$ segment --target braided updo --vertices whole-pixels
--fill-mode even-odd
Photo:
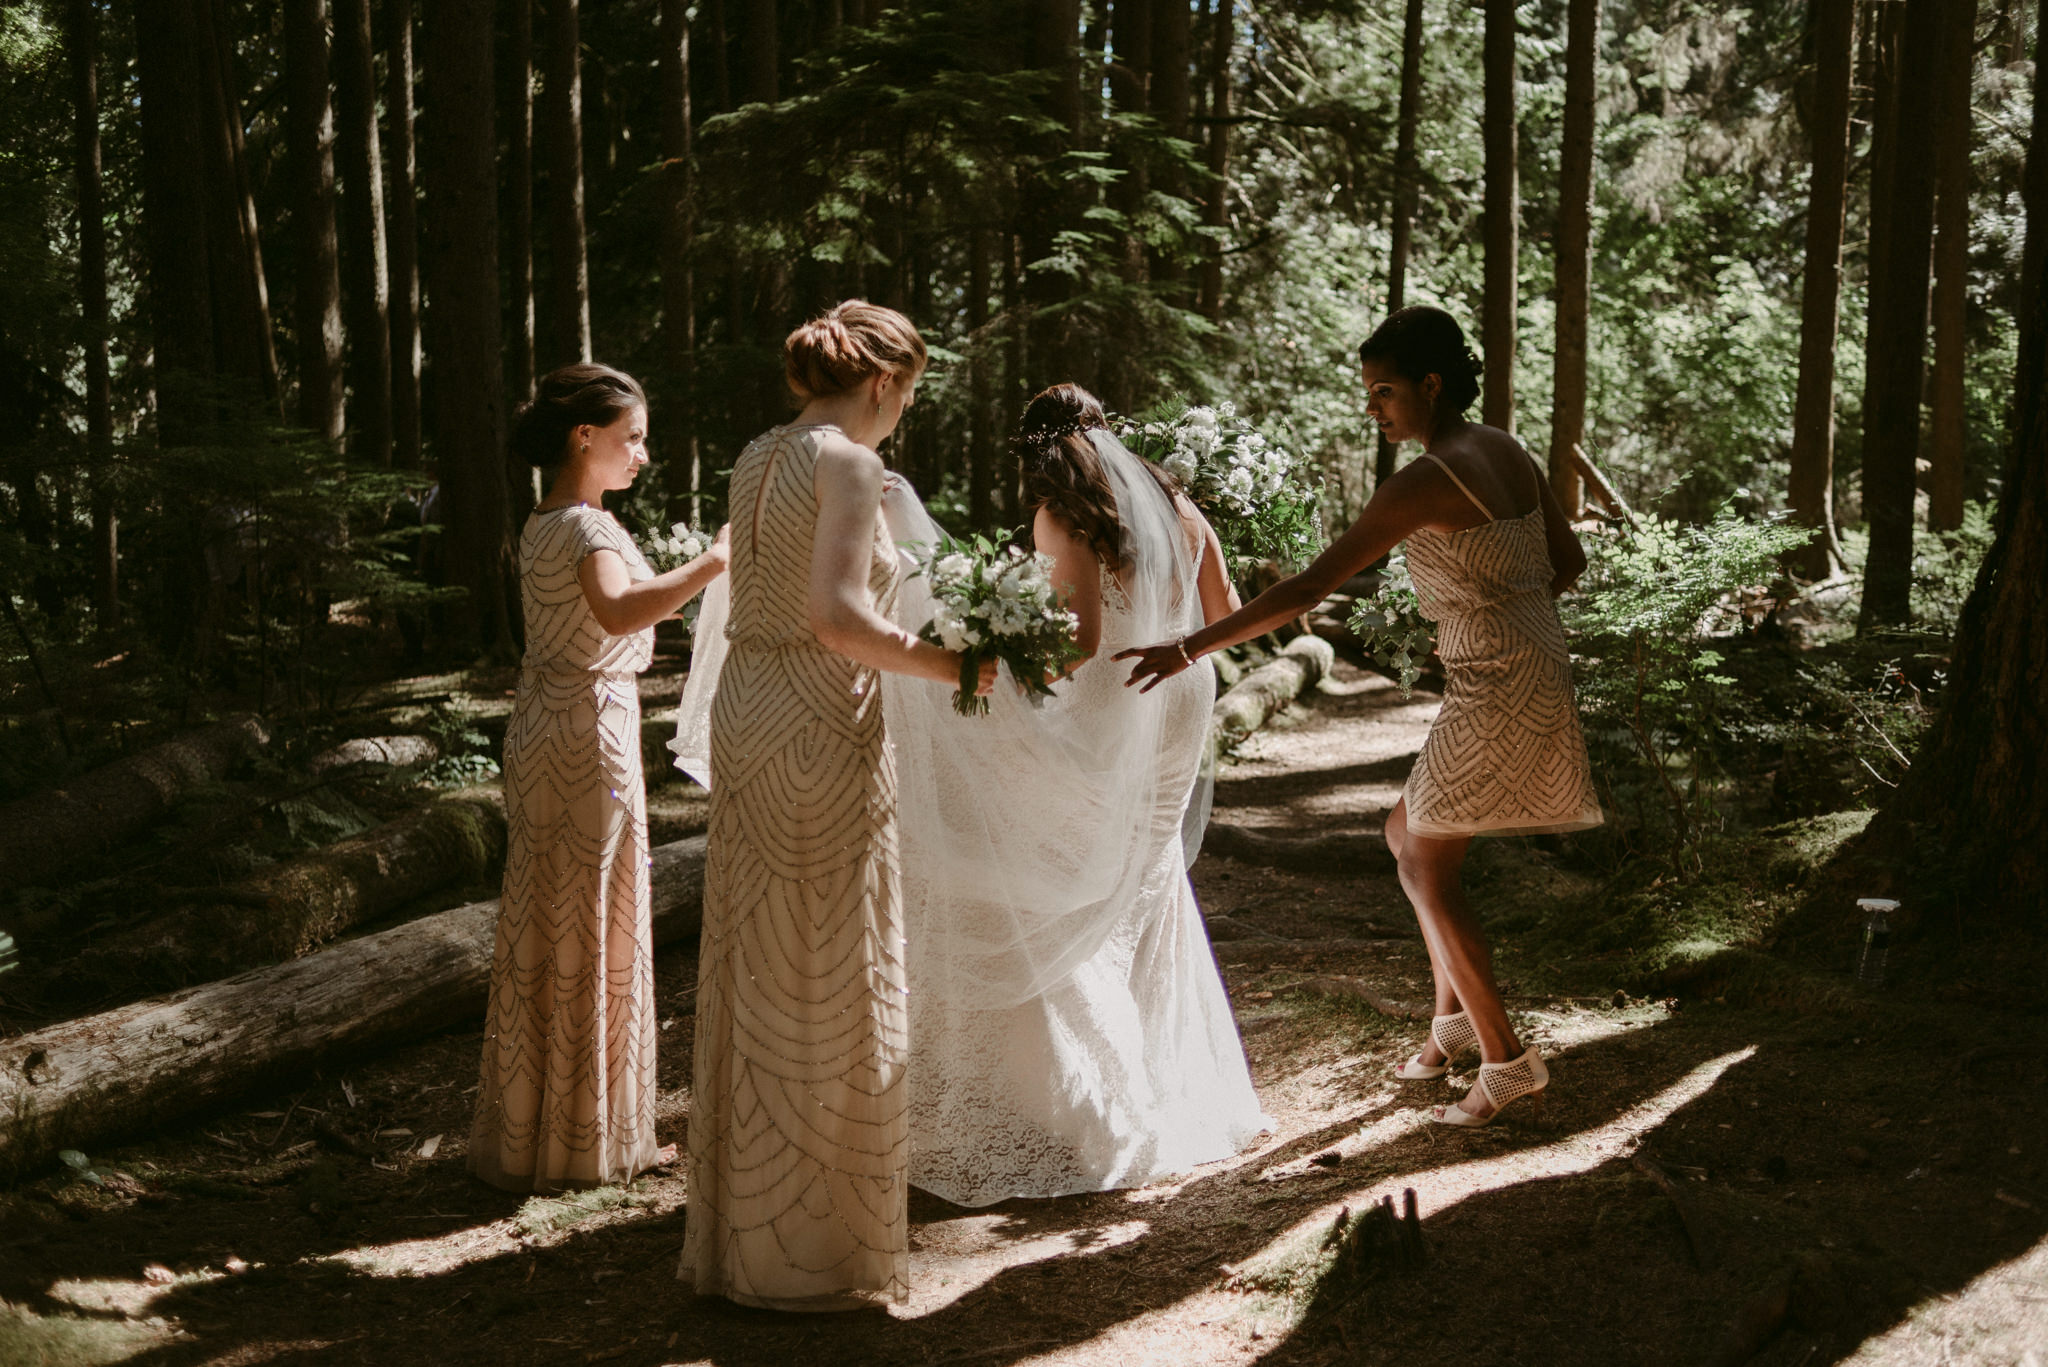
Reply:
[[[1025,505],[1033,511],[1045,507],[1081,538],[1112,573],[1125,569],[1127,560],[1115,495],[1088,431],[1109,427],[1104,410],[1095,396],[1077,384],[1065,383],[1043,390],[1028,403],[1012,445],[1020,461]],[[1142,463],[1171,499],[1177,489],[1172,476],[1149,461]]]
[[[927,364],[927,348],[909,318],[892,309],[860,300],[846,300],[795,329],[784,342],[787,383],[800,401],[843,395],[876,374],[903,373],[915,377]]]
[[[1435,408],[1439,421],[1462,413],[1479,397],[1482,363],[1469,347],[1457,322],[1443,310],[1427,306],[1411,306],[1393,312],[1359,345],[1359,362],[1381,361],[1404,378],[1419,384],[1428,374],[1438,374],[1442,386]]]
[[[534,397],[515,408],[509,446],[515,455],[533,466],[553,466],[566,458],[569,436],[574,428],[585,425],[607,427],[636,407],[647,407],[646,395],[636,379],[611,367],[593,363],[575,363],[558,368],[539,379]]]

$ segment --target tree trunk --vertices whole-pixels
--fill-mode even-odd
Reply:
[[[166,814],[191,789],[217,782],[241,760],[268,741],[269,733],[261,720],[245,715],[178,738],[83,774],[61,788],[21,799],[0,808],[0,888],[43,886],[65,871],[112,854]]]
[[[549,31],[544,53],[545,68],[540,117],[545,136],[549,227],[548,331],[542,342],[542,365],[549,367],[591,359],[582,139],[579,0],[545,0]]]
[[[1482,345],[1484,363],[1482,417],[1485,423],[1511,433],[1514,428],[1514,371],[1517,342],[1519,223],[1518,163],[1516,97],[1515,0],[1485,0],[1483,133],[1484,153],[1483,227],[1484,239]]]
[[[1794,518],[1818,534],[1789,558],[1791,571],[1810,581],[1826,579],[1840,568],[1832,501],[1835,421],[1834,386],[1848,162],[1856,0],[1813,0],[1812,15],[1816,71],[1810,130],[1812,163],[1805,245],[1800,354],[1788,493]]]
[[[1113,108],[1129,116],[1149,113],[1153,43],[1153,12],[1155,0],[1114,0],[1111,27],[1114,60],[1108,66],[1108,80]],[[1120,159],[1123,176],[1110,190],[1112,205],[1129,219],[1142,210],[1149,183],[1149,170],[1144,157],[1127,151]],[[1143,241],[1135,232],[1125,233],[1125,273],[1133,281],[1145,280],[1146,258]]]
[[[91,526],[93,599],[99,630],[112,630],[120,625],[118,527],[111,477],[113,442],[108,335],[109,316],[106,242],[97,85],[98,38],[97,20],[90,0],[68,0],[66,11],[67,44],[72,80],[74,124],[74,157],[79,223],[79,288],[83,349],[88,460],[91,471]]]
[[[1870,530],[1860,621],[1864,629],[1911,620],[1912,542],[1921,395],[1924,378],[1934,190],[1932,122],[1915,111],[1909,114],[1901,92],[1932,90],[1935,85],[1942,0],[1905,0],[1903,22],[1897,27],[1888,122],[1892,149],[1884,256],[1872,250],[1863,479],[1864,510]],[[1873,223],[1881,211],[1873,203]]]
[[[490,0],[433,0],[423,13],[422,63],[428,94],[421,139],[422,173],[430,207],[422,259],[427,293],[426,350],[434,359],[434,436],[449,578],[467,590],[467,601],[456,615],[456,632],[468,645],[508,657],[513,636],[507,605],[515,588],[504,459],[505,435],[497,247],[492,8]]]
[[[1966,325],[1967,303],[1973,46],[1977,0],[1948,0],[1942,5],[1939,63],[1934,100],[1937,234],[1935,247],[1934,326],[1928,527],[1933,531],[1952,530],[1961,527],[1964,503]]]
[[[694,225],[693,215],[694,133],[691,99],[690,7],[686,0],[662,0],[660,12],[664,213],[662,227],[663,334],[668,363],[683,401],[682,426],[691,525],[699,525],[702,518],[702,478],[696,386],[696,332],[693,251]]]
[[[386,202],[392,373],[393,461],[402,468],[419,468],[422,458],[420,296],[419,282],[413,86],[412,0],[383,0],[384,42],[387,58],[385,105],[389,128],[387,165],[391,181]]]
[[[991,384],[993,338],[988,333],[991,282],[989,229],[975,226],[969,233],[969,277],[967,286],[969,391],[968,440],[970,520],[976,531],[993,527],[996,518],[997,464]]]
[[[75,981],[161,988],[220,978],[265,964],[299,957],[354,927],[382,918],[441,888],[483,880],[502,868],[506,837],[504,813],[488,801],[453,799],[436,802],[363,834],[265,868],[225,890],[218,900],[178,908],[93,940],[66,975]]]
[[[1289,642],[1277,657],[1246,675],[1217,699],[1212,713],[1212,729],[1226,743],[1238,741],[1258,730],[1273,714],[1281,710],[1330,672],[1335,660],[1334,647],[1316,635],[1304,634]]]
[[[1211,178],[1205,206],[1205,225],[1220,230],[1228,227],[1228,179],[1230,136],[1230,58],[1234,36],[1234,0],[1214,0],[1215,10],[1211,23],[1209,84],[1211,121],[1207,150],[1207,165]],[[1220,314],[1223,283],[1223,245],[1220,238],[1208,244],[1199,287],[1199,307],[1204,316],[1214,321]]]
[[[197,35],[180,6],[150,4],[135,7],[134,23],[140,93],[141,175],[144,205],[143,224],[148,250],[156,418],[160,443],[169,448],[196,441],[213,423],[214,336],[200,86],[202,77]]]
[[[1997,510],[1997,534],[1961,616],[1942,706],[1907,775],[1858,843],[1866,856],[1892,864],[1903,887],[1870,891],[1913,893],[1916,879],[1957,874],[1969,886],[1935,888],[1945,900],[1961,897],[1975,919],[2003,921],[2038,937],[2048,914],[2048,630],[2048,619],[2040,611],[2041,584],[2048,583],[2048,350],[2048,294],[2039,262],[2048,239],[2048,63],[2036,63],[2032,137],[2025,176],[2027,290],[2021,301],[2020,369],[2015,381],[2016,438],[2007,458]]]
[[[274,407],[280,391],[258,223],[244,144],[240,102],[234,72],[232,31],[225,10],[225,0],[189,0],[200,74],[201,136],[206,150],[207,213],[214,226],[207,236],[215,314],[214,339],[217,369]]]
[[[348,450],[352,459],[388,467],[392,456],[391,362],[388,273],[370,0],[335,0],[335,81],[338,128],[336,148],[343,182],[342,219],[348,249],[342,256],[350,397]]]
[[[1052,125],[1036,151],[1048,167],[1076,145],[1081,112],[1079,33],[1081,17],[1079,0],[1035,0],[1030,10],[1031,67],[1051,74],[1044,98],[1044,111]],[[1058,272],[1041,271],[1026,277],[1025,285],[1030,304],[1030,345],[1035,365],[1042,374],[1064,376],[1084,385],[1095,382],[1073,352],[1065,319],[1050,311],[1070,296],[1072,283]],[[1049,176],[1041,176],[1028,197],[1023,220],[1025,261],[1041,261],[1052,255],[1057,232],[1067,224],[1075,208],[1071,189]]]
[[[510,0],[510,92],[507,143],[508,166],[507,201],[509,221],[507,227],[512,328],[509,353],[510,395],[514,404],[532,399],[538,374],[533,244],[534,112],[533,56],[533,0]]]
[[[289,962],[14,1037],[0,1049],[0,1177],[12,1178],[48,1161],[62,1148],[100,1149],[126,1135],[149,1132],[229,1102],[257,1088],[365,1057],[453,1027],[475,1028],[483,1016],[499,902],[473,903],[340,944]],[[699,836],[652,850],[653,943],[658,948],[694,939],[700,927],[705,837]]]
[[[1423,0],[1406,0],[1394,178],[1387,308],[1389,315],[1405,306],[1405,284],[1412,242],[1413,217],[1416,211],[1420,178],[1415,145],[1418,136],[1423,24]],[[1395,472],[1396,446],[1382,434],[1377,437],[1374,482],[1375,489]]]
[[[1592,168],[1594,145],[1594,105],[1598,39],[1598,0],[1572,0],[1569,6],[1557,241],[1553,408],[1548,475],[1558,502],[1569,516],[1577,516],[1582,494],[1572,449],[1584,439],[1586,420]]]
[[[1189,0],[1155,0],[1151,26],[1152,60],[1150,87],[1150,110],[1167,136],[1179,139],[1189,138],[1191,118],[1192,21]],[[1174,284],[1184,278],[1184,271],[1177,252],[1155,253],[1150,263],[1151,278],[1168,286],[1164,293],[1169,302],[1184,303],[1186,294]],[[1155,179],[1159,193],[1175,196],[1185,194],[1186,177],[1177,163],[1162,164]]]
[[[285,129],[292,188],[291,213],[295,259],[295,330],[298,338],[299,421],[330,443],[340,443],[344,429],[344,382],[335,206],[334,121],[330,97],[326,0],[287,0],[283,7],[287,91]]]
[[[750,3],[745,6],[746,16],[743,45],[748,102],[773,103],[779,99],[779,39],[777,21],[777,6],[773,3]]]

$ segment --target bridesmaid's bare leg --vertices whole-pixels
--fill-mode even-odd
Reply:
[[[1403,889],[1414,906],[1436,976],[1439,1012],[1443,1011],[1446,998],[1466,1009],[1478,1038],[1482,1062],[1503,1063],[1523,1052],[1504,1010],[1492,971],[1490,948],[1465,899],[1460,873],[1471,837],[1443,839],[1422,836],[1406,828],[1405,811],[1397,808],[1402,828],[1397,864]],[[1475,1087],[1459,1105],[1471,1115],[1486,1115],[1492,1110]]]
[[[1440,959],[1434,939],[1425,932],[1425,947],[1430,960],[1435,997],[1433,1010],[1435,1015],[1450,1015],[1460,1011],[1459,999]],[[1403,797],[1390,814],[1385,825],[1385,839],[1398,865],[1408,838],[1405,803]],[[1433,1033],[1427,1037],[1418,1057],[1423,1065],[1433,1067],[1444,1064],[1447,1059],[1436,1043]]]

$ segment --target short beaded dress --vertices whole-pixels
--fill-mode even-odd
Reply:
[[[653,631],[609,635],[591,614],[577,574],[584,558],[602,549],[617,552],[635,581],[653,576],[628,533],[603,509],[582,505],[534,513],[521,536],[519,559],[527,645],[506,740],[503,771],[508,824],[507,860],[493,957],[479,1100],[469,1145],[468,1166],[483,1181],[513,1191],[549,1192],[623,1182],[655,1163],[656,1048],[649,869],[637,675],[652,661]]]
[[[1404,789],[1408,829],[1427,838],[1572,832],[1598,825],[1603,819],[1573,698],[1568,647],[1550,589],[1555,573],[1549,555],[1542,505],[1519,517],[1497,518],[1438,457],[1424,452],[1487,517],[1487,523],[1452,533],[1419,528],[1408,536],[1406,558],[1423,614],[1438,625],[1437,652],[1447,673],[1444,700]]]

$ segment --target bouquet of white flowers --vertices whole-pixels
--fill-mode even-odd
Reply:
[[[920,632],[921,638],[962,654],[960,686],[954,697],[955,710],[971,717],[987,712],[988,702],[976,694],[981,663],[992,658],[1008,664],[1013,677],[1029,694],[1051,694],[1046,675],[1059,673],[1081,653],[1075,639],[1079,619],[1060,602],[1050,578],[1051,558],[1013,546],[999,548],[982,536],[965,542],[946,537],[935,544],[913,543],[905,548],[929,585],[934,602],[933,618]]]
[[[1317,483],[1304,462],[1271,441],[1237,413],[1233,402],[1212,406],[1165,405],[1140,418],[1117,420],[1118,436],[1137,453],[1172,472],[1216,530],[1234,572],[1262,560],[1298,568],[1322,549]]]
[[[1396,673],[1404,700],[1408,697],[1426,659],[1435,649],[1435,626],[1421,615],[1418,597],[1405,564],[1404,555],[1391,554],[1374,595],[1356,600],[1348,623],[1374,661]]]
[[[674,523],[666,535],[657,532],[642,538],[638,544],[643,557],[657,574],[678,568],[706,553],[711,547],[713,538],[710,534],[692,529],[686,522]]]

